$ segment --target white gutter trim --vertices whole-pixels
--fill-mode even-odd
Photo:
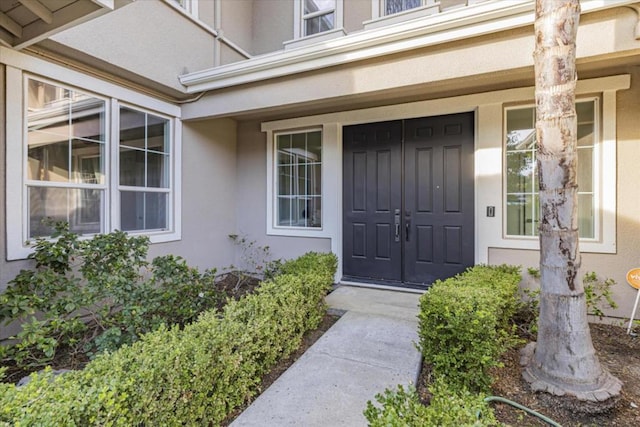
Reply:
[[[490,0],[468,6],[380,28],[353,33],[340,38],[302,47],[272,53],[251,58],[247,60],[187,74],[179,76],[179,80],[186,88],[188,93],[217,89],[304,72],[381,56],[385,55],[525,26],[534,24],[534,2],[530,0]],[[582,0],[582,14],[609,8],[624,6],[637,2],[637,0]]]

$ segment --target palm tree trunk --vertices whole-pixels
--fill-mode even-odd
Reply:
[[[622,383],[607,372],[600,364],[593,348],[587,317],[585,293],[579,272],[581,261],[578,245],[577,198],[577,124],[575,106],[576,64],[576,37],[580,14],[579,0],[536,0],[535,40],[536,131],[538,148],[537,159],[538,164],[540,212],[540,254],[541,294],[537,344],[528,347],[523,353],[523,361],[526,365],[523,375],[535,390],[562,396],[566,395],[593,402],[609,401],[620,393]]]

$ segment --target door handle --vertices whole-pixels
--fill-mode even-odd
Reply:
[[[394,213],[395,234],[395,242],[399,242],[400,240],[400,210],[396,209]]]
[[[410,241],[410,225],[411,221],[410,220],[406,220],[405,229],[405,234],[407,243],[408,242]]]

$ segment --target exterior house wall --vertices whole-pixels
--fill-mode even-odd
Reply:
[[[236,212],[237,224],[237,233],[262,246],[269,246],[270,250],[274,257],[288,259],[309,251],[331,252],[331,240],[324,238],[308,238],[300,237],[296,238],[277,236],[267,236],[266,231],[266,216],[267,202],[265,178],[266,174],[266,139],[257,122],[241,122],[238,126],[238,156],[236,182],[238,195]],[[243,261],[239,256],[237,263]]]
[[[253,51],[252,44],[253,30],[251,25],[246,25],[253,22],[253,16],[254,2],[250,0],[242,0],[238,1],[222,1],[220,5],[220,28],[215,29],[225,37],[229,39],[242,48],[251,53]]]
[[[591,253],[582,253],[582,272],[594,271],[601,277],[614,279],[617,283],[614,290],[615,299],[619,306],[618,310],[607,310],[608,315],[624,318],[630,315],[637,291],[628,285],[625,278],[628,270],[640,267],[640,200],[637,194],[637,184],[640,180],[640,130],[637,124],[639,111],[638,100],[640,96],[640,71],[636,67],[630,68],[632,85],[629,90],[620,91],[617,96],[617,201],[616,228],[617,250],[614,254]],[[510,263],[523,266],[525,270],[529,267],[537,268],[539,264],[539,252],[496,248],[489,248],[488,262],[492,264]]]
[[[167,254],[179,255],[186,259],[189,265],[196,266],[201,269],[226,267],[235,264],[234,247],[228,236],[236,231],[236,207],[237,191],[235,182],[236,178],[236,122],[229,119],[184,123],[183,128],[182,159],[182,237],[179,241],[162,244],[151,244],[149,253],[151,257]]]
[[[258,0],[254,2],[254,7],[252,23],[253,31],[252,53],[258,55],[276,51],[283,49],[283,42],[293,39],[294,14],[293,9],[293,0],[284,0],[262,1]]]
[[[214,37],[211,30],[198,25],[187,15],[162,1],[136,1],[113,12],[57,34],[51,38],[56,45],[47,45],[53,50],[83,59],[90,64],[96,60],[143,78],[151,86],[162,86],[182,93],[183,88],[176,77],[187,70],[191,71],[214,67]]]
[[[346,0],[344,3],[344,29],[348,34],[359,31],[363,29],[363,22],[370,20],[372,17],[372,4],[371,0]]]

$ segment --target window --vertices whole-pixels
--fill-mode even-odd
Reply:
[[[332,30],[336,27],[336,0],[303,0],[302,27],[302,36],[308,36],[319,33]]]
[[[383,0],[383,9],[384,15],[389,15],[401,12],[419,7],[423,5],[423,0]],[[427,4],[429,1],[427,0]]]
[[[71,230],[79,234],[94,234],[119,229],[132,232],[159,233],[172,231],[173,187],[172,179],[173,133],[173,119],[141,108],[122,104],[117,100],[99,96],[34,77],[26,77],[24,102],[26,127],[24,165],[25,232],[22,241],[50,235],[52,231],[45,219],[68,222]]]
[[[506,110],[506,172],[506,235],[511,236],[538,236],[539,214],[538,179],[536,157],[535,106],[511,108]],[[596,183],[598,158],[598,128],[597,123],[598,99],[579,100],[576,104],[578,127],[578,168],[577,173],[578,189],[578,215],[579,231],[581,239],[595,239],[597,228],[596,204],[598,183]]]
[[[322,154],[322,130],[311,130],[296,133],[276,134],[274,147],[275,151],[275,204],[276,210],[274,226],[281,227],[322,228],[322,182],[321,178]]]
[[[198,0],[174,0],[174,2],[188,13],[196,17],[198,16]]]

